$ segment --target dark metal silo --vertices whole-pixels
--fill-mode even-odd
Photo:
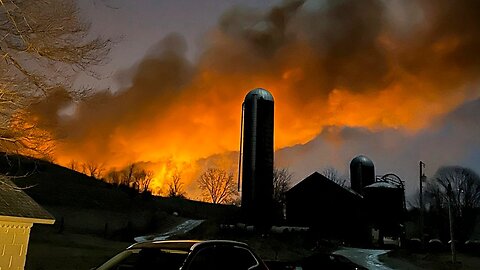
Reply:
[[[392,174],[388,174],[374,183],[363,188],[365,202],[369,215],[369,219],[373,226],[375,228],[380,230],[382,236],[401,236],[402,232],[402,227],[405,210],[405,204],[404,185],[402,180],[397,176]],[[387,178],[392,175],[396,181],[392,181],[393,177]]]
[[[274,151],[273,147],[274,131],[274,100],[272,95],[265,89],[258,88],[249,92],[246,96],[243,105],[243,135],[242,152],[243,156],[242,161],[242,209],[246,216],[248,222],[251,222],[260,227],[265,227],[270,225],[271,220],[273,189],[273,173]]]
[[[363,155],[359,155],[352,160],[350,164],[350,168],[351,188],[358,193],[363,194],[363,188],[368,185],[373,184],[375,180],[375,171],[373,162],[367,157]]]

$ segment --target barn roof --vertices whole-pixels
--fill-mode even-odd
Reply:
[[[19,188],[11,181],[5,177],[0,177],[0,219],[10,221],[19,221],[36,223],[53,224],[55,220],[54,217],[39,205],[20,188]]]
[[[293,194],[298,192],[302,192],[302,190],[309,190],[317,188],[321,186],[328,186],[340,192],[347,193],[353,197],[363,198],[363,196],[349,188],[340,185],[321,174],[317,172],[315,172],[310,175],[298,183],[287,191],[287,194]]]

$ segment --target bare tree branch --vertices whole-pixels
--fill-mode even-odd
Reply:
[[[340,174],[334,167],[330,166],[327,166],[322,172],[322,173],[325,177],[341,186],[345,187],[347,184],[347,177]]]
[[[172,177],[172,181],[168,184],[168,197],[185,198],[186,196],[186,194],[183,188],[183,184],[181,181],[181,176],[180,172],[176,171],[175,172]]]
[[[198,180],[199,187],[203,194],[204,199],[211,202],[215,204],[223,204],[232,202],[232,201],[237,194],[236,184],[234,180],[233,174],[228,173],[224,170],[216,168],[210,168],[202,174]]]
[[[291,186],[292,172],[291,174],[287,168],[278,169],[280,168],[276,168],[274,169],[273,178],[273,189],[274,193],[273,195],[274,201],[282,205],[285,201],[285,195]]]
[[[472,209],[480,206],[480,176],[471,169],[458,166],[445,166],[438,169],[434,176],[427,184],[425,191],[426,196],[433,208],[444,208],[448,202],[448,194],[447,190],[449,183],[452,188],[451,202],[453,203],[453,208],[458,215],[462,215],[462,212],[468,209]]]
[[[75,77],[80,71],[92,76],[96,74],[92,67],[105,63],[110,48],[111,40],[89,36],[89,25],[81,20],[75,0],[50,0],[46,1],[10,0],[2,0],[0,4],[0,54],[1,58],[0,65],[0,151],[9,152],[20,152],[27,155],[44,154],[48,156],[53,147],[53,139],[55,135],[48,132],[40,126],[38,119],[29,111],[29,106],[49,96],[49,92],[59,88],[64,89],[75,99],[85,95],[85,90],[75,90],[72,86]]]

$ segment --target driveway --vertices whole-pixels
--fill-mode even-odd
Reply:
[[[154,240],[166,240],[175,235],[182,234],[186,233],[191,230],[202,224],[204,220],[187,220],[182,223],[174,227],[167,231],[162,233],[144,236],[140,236],[133,238],[137,242],[142,242]]]
[[[422,269],[406,261],[396,260],[395,262],[395,266],[388,266],[386,265],[378,259],[378,256],[389,252],[390,250],[367,249],[353,248],[348,248],[346,247],[332,253],[344,256],[354,262],[367,268],[371,270],[381,270],[404,269],[415,270]]]

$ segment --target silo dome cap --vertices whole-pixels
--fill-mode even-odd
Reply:
[[[245,101],[254,99],[255,97],[260,98],[264,99],[262,100],[274,101],[274,99],[271,93],[268,91],[262,88],[257,88],[253,90],[252,90],[246,95],[245,100]]]
[[[367,157],[363,155],[360,155],[356,157],[351,161],[351,164],[362,164],[364,166],[374,166],[372,160]]]

